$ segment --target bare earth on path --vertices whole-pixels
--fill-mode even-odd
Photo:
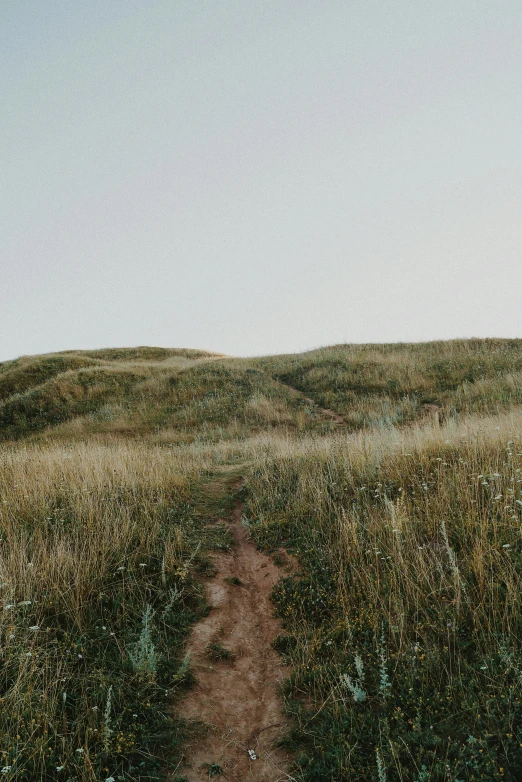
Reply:
[[[208,780],[214,770],[224,780],[260,782],[274,782],[291,779],[286,771],[290,765],[288,755],[274,745],[285,724],[277,688],[288,675],[279,656],[270,645],[281,629],[273,614],[270,593],[282,574],[270,558],[256,548],[250,541],[241,520],[242,504],[237,502],[230,520],[230,532],[236,540],[230,552],[217,554],[212,558],[218,572],[207,584],[208,601],[211,607],[209,615],[194,627],[188,646],[191,656],[191,667],[197,681],[179,706],[179,714],[184,719],[204,723],[208,729],[206,735],[191,742],[185,756],[186,767],[179,771],[190,782]],[[217,644],[234,654],[233,658],[221,660],[209,655],[208,644]],[[248,750],[252,751],[256,759],[250,759]]]

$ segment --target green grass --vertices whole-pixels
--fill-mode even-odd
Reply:
[[[297,569],[278,583],[272,598],[284,627],[273,645],[293,666],[283,697],[291,726],[283,741],[295,752],[294,778],[300,782],[363,780],[398,782],[466,782],[522,779],[522,491],[522,340],[473,340],[411,345],[343,345],[299,355],[237,360],[196,351],[145,348],[71,352],[19,359],[0,366],[0,734],[6,780],[161,780],[177,764],[188,728],[175,713],[179,695],[193,681],[184,649],[191,624],[204,614],[203,582],[213,572],[209,551],[229,549],[231,541],[224,519],[232,507],[242,478],[250,535],[267,550],[285,546],[297,559]],[[331,423],[306,397],[343,415],[343,424]],[[441,406],[442,428],[425,418],[425,403]]]
[[[286,689],[293,726],[286,743],[297,752],[296,773],[300,781],[378,779],[377,756],[387,780],[519,780],[522,774],[522,417],[519,413],[511,418],[475,419],[463,427],[354,440],[309,444],[259,463],[250,479],[247,513],[255,540],[268,547],[285,544],[300,560],[299,575],[283,579],[274,590],[274,602],[288,635],[276,643],[295,666]],[[303,694],[311,705],[302,707]]]
[[[38,366],[41,383],[12,394],[0,402],[0,438],[5,439],[18,439],[44,432],[55,438],[68,439],[100,434],[137,436],[168,431],[171,440],[190,442],[197,438],[216,441],[247,436],[253,432],[280,426],[301,429],[312,427],[315,419],[308,403],[265,373],[230,360],[192,359],[176,356],[169,363],[154,361],[115,362],[57,371],[67,365],[60,361],[53,363],[47,379],[43,380],[49,359],[33,362]],[[12,381],[13,369],[4,374]],[[23,382],[29,383],[26,372]]]
[[[306,397],[343,415],[347,430],[409,424],[423,418],[426,404],[440,405],[445,421],[467,413],[492,414],[522,403],[522,340],[472,340],[409,345],[341,345],[301,354],[250,359],[224,358],[200,351],[147,348],[74,351],[38,357],[26,357],[0,365],[0,434],[5,440],[44,434],[65,439],[96,434],[140,436],[161,432],[169,433],[172,442],[190,442],[197,438],[217,441],[251,436],[252,432],[283,427],[300,432],[314,431],[325,435],[335,429],[306,401]]]
[[[486,414],[505,409],[522,402],[522,340],[483,339],[411,344],[369,345],[341,345],[296,355],[268,357],[256,360],[255,365],[309,396],[322,406],[342,413],[350,429],[403,424],[422,418],[424,404],[437,404],[443,407],[446,418],[465,412]]]
[[[228,649],[218,642],[212,642],[207,645],[206,649],[206,653],[209,658],[210,659],[215,662],[219,662],[223,661],[232,662],[236,657],[235,653]]]
[[[7,779],[26,780],[87,779],[158,779],[167,761],[175,761],[187,732],[183,722],[172,718],[167,707],[192,680],[188,660],[184,660],[184,644],[190,625],[206,612],[199,575],[206,570],[206,551],[230,546],[227,528],[215,522],[230,501],[226,484],[205,503],[201,502],[210,461],[202,453],[175,459],[168,449],[138,445],[99,446],[81,445],[19,448],[4,451],[1,462],[0,523],[2,542],[1,562],[0,667],[0,727],[2,763]]]

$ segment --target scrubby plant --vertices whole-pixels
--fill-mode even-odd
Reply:
[[[138,640],[133,646],[129,648],[128,654],[135,672],[142,676],[148,676],[153,678],[157,669],[158,661],[155,646],[152,637],[152,628],[151,626],[154,613],[150,605],[147,605],[143,615],[141,632]]]

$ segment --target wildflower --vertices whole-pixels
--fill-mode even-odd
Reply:
[[[58,772],[64,769],[64,766],[57,766],[56,769],[57,773]]]
[[[5,774],[9,773],[10,769],[11,771],[12,766],[4,766],[0,771],[0,773]]]

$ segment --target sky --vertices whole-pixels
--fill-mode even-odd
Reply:
[[[201,348],[240,356],[290,352],[345,342],[392,342],[473,337],[522,337],[522,3],[512,0],[232,0],[2,0],[0,18],[0,361],[26,354],[110,346],[152,345]]]

